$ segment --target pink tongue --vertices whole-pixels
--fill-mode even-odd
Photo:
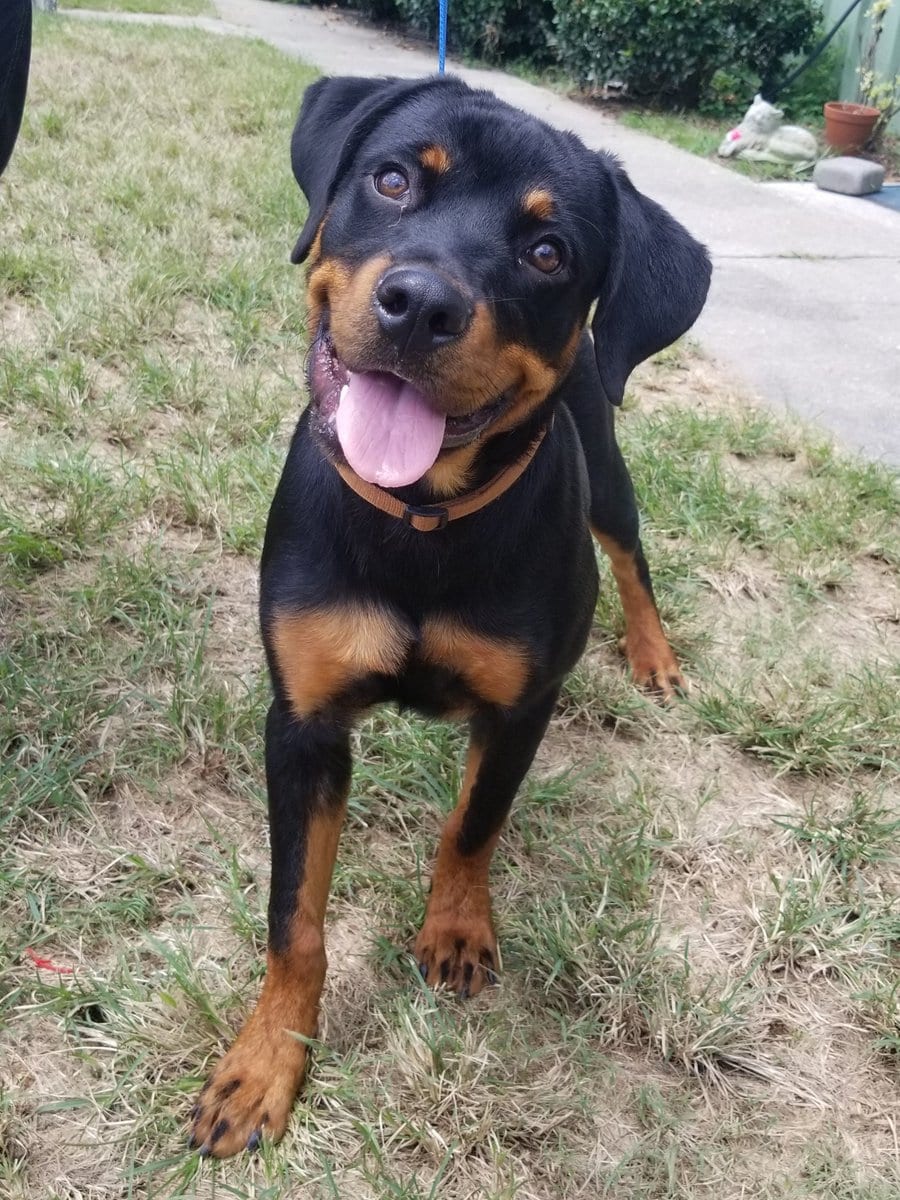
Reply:
[[[390,488],[405,486],[420,479],[435,462],[444,437],[445,417],[434,410],[420,392],[411,385],[392,375],[379,372],[351,373],[348,384],[342,389],[336,416],[336,429],[342,449],[351,467],[366,481]]]

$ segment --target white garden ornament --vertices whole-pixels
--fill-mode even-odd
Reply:
[[[799,126],[781,124],[783,112],[757,94],[740,124],[728,132],[716,152],[721,157],[741,157],[749,160],[794,165],[798,169],[812,166],[818,157],[818,146],[813,134]]]

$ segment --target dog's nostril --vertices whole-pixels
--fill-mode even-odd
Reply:
[[[392,315],[403,315],[408,310],[409,302],[407,294],[403,291],[399,289],[391,289],[386,294],[379,297],[382,307]]]
[[[449,335],[458,332],[456,329],[452,329],[448,313],[445,311],[438,311],[430,316],[428,323],[429,328],[432,333],[439,335]]]

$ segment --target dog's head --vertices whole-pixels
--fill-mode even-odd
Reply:
[[[445,494],[463,486],[478,448],[485,440],[527,423],[546,407],[571,367],[592,303],[598,304],[592,325],[601,384],[610,402],[620,404],[628,375],[639,362],[675,340],[694,322],[705,300],[710,270],[706,252],[663,209],[636,191],[616,160],[456,79],[405,80],[341,78],[320,80],[306,94],[291,145],[294,173],[309,202],[309,215],[291,258],[296,263],[309,260],[308,299],[311,337],[310,383],[318,434],[334,454],[340,450],[361,476],[387,487],[399,487],[425,477],[434,491]]]

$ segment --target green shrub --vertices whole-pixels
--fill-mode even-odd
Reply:
[[[370,20],[376,21],[399,22],[401,18],[397,6],[396,0],[337,0],[338,6],[351,8],[357,11]]]
[[[760,82],[759,77],[749,69],[732,68],[716,70],[699,105],[700,111],[705,115],[724,118],[742,116],[759,90]]]
[[[448,25],[448,42],[452,51],[494,62],[527,59],[532,65],[543,66],[555,61],[555,50],[553,28],[553,0],[451,0]],[[395,0],[399,18],[408,27],[437,42],[438,7],[435,0]]]
[[[777,84],[786,74],[785,62],[793,56],[803,53],[811,47],[818,31],[821,14],[817,4],[807,0],[763,0],[759,3],[747,2],[736,3],[732,0],[731,7],[735,27],[734,62],[747,67],[761,78],[764,84]]]
[[[783,108],[788,119],[802,123],[813,122],[822,123],[824,102],[838,95],[843,65],[844,50],[842,45],[832,42],[818,59],[788,88],[777,99],[778,106]]]
[[[613,78],[626,82],[631,96],[650,97],[694,108],[710,97],[713,79],[719,73],[720,82],[745,86],[749,81],[782,76],[785,60],[811,46],[819,13],[814,0],[662,0],[555,0],[559,59],[581,85],[602,86]]]
[[[614,78],[627,83],[630,94],[716,113],[730,113],[747,106],[763,80],[777,82],[787,74],[786,60],[804,52],[812,43],[819,15],[817,0],[450,0],[448,39],[451,52],[495,62],[526,61],[537,69],[558,63],[582,85],[600,87]],[[437,0],[337,0],[338,4],[355,8],[369,19],[390,22],[437,43]]]

